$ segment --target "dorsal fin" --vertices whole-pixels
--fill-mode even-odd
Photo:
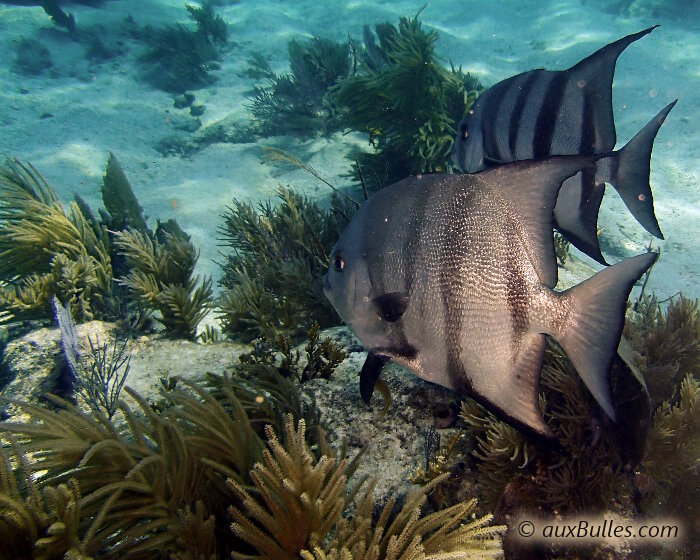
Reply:
[[[553,289],[557,282],[557,267],[554,249],[553,232],[553,211],[562,182],[582,170],[592,168],[600,155],[591,156],[556,156],[540,160],[531,160],[515,162],[476,174],[488,184],[492,185],[494,194],[500,197],[513,216],[517,216],[518,226],[524,239],[524,247],[543,285]]]
[[[595,94],[588,97],[592,105],[591,111],[593,122],[593,129],[596,133],[596,139],[595,144],[597,152],[605,152],[612,151],[616,142],[616,134],[612,108],[612,84],[617,59],[627,46],[653,31],[658,25],[624,37],[605,46],[576,64],[566,71],[578,83],[583,84],[587,91]]]

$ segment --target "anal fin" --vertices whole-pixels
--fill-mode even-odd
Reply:
[[[581,251],[603,265],[608,265],[601,251],[597,233],[598,227],[597,223],[599,210],[605,190],[605,185],[596,181],[595,174],[589,170],[585,170],[566,180],[561,189],[554,209],[555,225],[559,232]]]
[[[555,437],[543,420],[539,407],[539,379],[546,346],[546,339],[544,335],[539,334],[529,334],[523,337],[520,350],[510,370],[500,382],[492,385],[490,389],[479,391],[479,387],[474,387],[474,398],[489,408],[506,421],[521,430],[541,440],[553,441]]]

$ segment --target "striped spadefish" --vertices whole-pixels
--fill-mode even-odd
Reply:
[[[554,71],[541,69],[528,71],[497,83],[482,94],[460,124],[453,148],[453,160],[464,171],[473,173],[515,161],[537,160],[560,155],[605,155],[595,170],[580,173],[566,181],[554,211],[556,228],[579,249],[602,264],[607,264],[600,248],[597,236],[597,217],[606,182],[613,186],[639,223],[654,236],[664,239],[654,212],[653,197],[649,181],[649,165],[654,139],[658,129],[675,102],[663,109],[622,149],[615,151],[616,135],[612,104],[612,84],[617,59],[628,45],[653,31],[652,27],[610,43],[566,70]]]
[[[553,155],[591,154],[604,152],[612,149],[608,140],[612,134],[596,135],[593,125],[592,102],[583,84],[567,73],[542,70],[535,70],[505,80],[487,92],[480,105],[482,109],[480,122],[483,138],[483,150],[486,161],[495,164],[532,159],[540,159]]]

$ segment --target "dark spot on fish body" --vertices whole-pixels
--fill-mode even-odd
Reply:
[[[407,310],[410,300],[407,292],[394,292],[382,295],[374,298],[373,302],[377,308],[380,316],[383,320],[393,323],[399,320]]]

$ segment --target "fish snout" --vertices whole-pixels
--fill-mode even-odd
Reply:
[[[327,272],[325,276],[324,274],[323,283],[323,290],[325,295],[328,296],[328,294],[331,290],[331,286],[330,282],[329,275]]]

